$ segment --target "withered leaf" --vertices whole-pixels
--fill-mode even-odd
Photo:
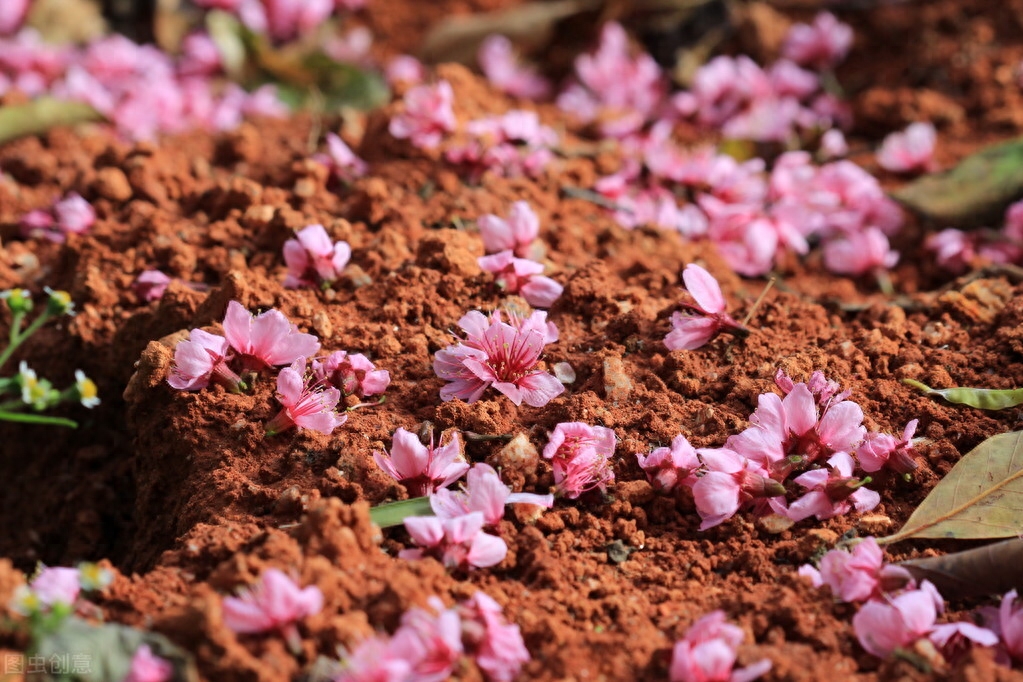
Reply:
[[[950,600],[992,594],[1003,594],[1012,589],[1023,592],[1023,571],[1018,570],[1023,563],[1023,539],[1015,538],[941,556],[902,561],[897,564],[907,570],[918,582],[927,580],[934,584],[943,597]]]

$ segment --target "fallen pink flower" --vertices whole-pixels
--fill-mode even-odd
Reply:
[[[406,517],[404,525],[411,538],[419,548],[403,550],[399,553],[399,557],[416,561],[426,556],[434,556],[448,568],[457,569],[486,568],[500,563],[507,555],[507,545],[501,538],[483,532],[484,518],[482,512],[472,512],[448,520],[435,517]]]
[[[234,356],[226,338],[197,329],[189,331],[189,339],[180,341],[175,347],[175,356],[168,382],[174,389],[191,391],[205,389],[211,381],[216,381],[232,392],[239,392],[245,387],[240,377],[227,364]]]
[[[827,466],[811,470],[795,478],[794,482],[805,488],[807,492],[785,509],[779,508],[775,510],[796,522],[814,516],[821,521],[849,512],[852,508],[861,513],[871,510],[880,503],[880,494],[863,486],[870,482],[870,478],[859,479],[852,476],[854,467],[852,456],[845,452],[837,452],[827,460]]]
[[[323,388],[315,383],[309,384],[303,375],[305,364],[305,359],[298,359],[289,367],[281,368],[277,378],[277,398],[284,407],[265,427],[265,435],[272,436],[294,427],[316,431],[328,435],[347,421],[347,414],[339,414],[336,408],[341,396],[340,390],[332,387]]]
[[[882,598],[884,593],[898,590],[915,584],[912,577],[906,569],[895,565],[885,564],[882,550],[873,537],[867,537],[856,545],[852,551],[832,550],[826,553],[820,562],[819,577],[822,584],[827,584],[831,589],[834,596],[844,602],[861,602],[873,598]]]
[[[411,663],[405,659],[405,652],[397,650],[393,640],[379,635],[362,640],[349,655],[343,656],[341,662],[342,670],[333,678],[334,682],[403,682],[411,679],[412,671]]]
[[[209,77],[219,72],[222,68],[222,58],[215,42],[207,32],[198,31],[189,34],[183,39],[181,44],[182,54],[179,66],[179,71],[183,76],[192,77]]]
[[[268,310],[257,316],[253,315],[236,301],[229,301],[223,325],[226,338],[235,351],[256,361],[258,365],[265,367],[272,366],[289,365],[299,359],[314,356],[319,350],[320,344],[314,335],[298,332],[294,325],[280,312],[274,309]]]
[[[484,463],[477,463],[466,473],[466,483],[462,491],[453,491],[446,487],[440,487],[434,490],[430,498],[431,507],[436,515],[443,519],[451,519],[473,512],[481,512],[484,517],[484,525],[488,527],[495,526],[503,519],[506,504],[530,504],[550,509],[554,503],[554,497],[550,494],[543,495],[527,493],[514,493],[504,484],[496,470]]]
[[[0,36],[8,35],[12,35],[18,32],[25,20],[32,0],[5,0],[0,6]]]
[[[461,617],[462,640],[468,643],[469,649],[477,664],[484,672],[490,682],[510,682],[518,676],[523,665],[532,659],[525,645],[518,625],[506,623],[500,605],[488,595],[481,591],[477,591],[472,598],[461,603],[457,609]]]
[[[222,610],[225,625],[237,634],[250,634],[277,631],[281,633],[293,651],[301,650],[296,621],[318,613],[323,609],[324,600],[322,592],[315,584],[302,589],[285,573],[275,568],[268,568],[261,574],[258,584],[240,591],[237,597],[225,597],[222,601]]]
[[[669,679],[673,682],[751,682],[770,670],[772,666],[770,659],[762,659],[746,667],[735,669],[738,648],[745,636],[742,628],[726,622],[725,612],[718,610],[703,616],[693,624],[683,639],[677,642],[673,648]]]
[[[782,48],[783,56],[796,62],[822,70],[833,68],[845,57],[853,43],[853,31],[850,26],[840,21],[831,12],[821,12],[815,18],[812,24],[795,24],[789,31]]]
[[[296,239],[289,239],[284,243],[283,254],[288,270],[284,283],[285,288],[297,288],[320,285],[329,285],[338,278],[350,259],[351,249],[347,242],[341,241],[332,243],[324,227],[318,223],[306,227],[296,233]]]
[[[971,265],[977,255],[977,247],[975,236],[954,228],[947,228],[937,233],[929,235],[925,241],[925,248],[933,252],[938,265],[954,273],[961,273],[966,271]]]
[[[96,217],[94,209],[86,200],[76,193],[72,192],[62,199],[54,203],[49,211],[33,210],[21,218],[21,231],[23,236],[33,238],[44,238],[56,243],[64,243],[68,234],[83,234],[95,223]]]
[[[81,590],[80,571],[75,568],[42,566],[38,573],[27,586],[23,585],[16,589],[10,606],[12,610],[23,615],[30,615],[37,612],[46,612],[59,605],[69,608],[75,603]]]
[[[432,441],[429,446],[423,444],[416,435],[402,428],[398,428],[392,438],[391,452],[373,451],[374,460],[384,472],[406,487],[411,497],[419,497],[428,495],[446,487],[458,479],[469,470],[470,465],[463,458],[461,441],[457,433],[453,433],[451,438],[446,444],[435,447]]]
[[[162,297],[172,279],[167,275],[158,270],[146,270],[138,275],[132,286],[133,291],[144,301],[150,302],[158,300]]]
[[[839,274],[854,275],[862,275],[873,272],[882,273],[895,266],[899,259],[899,253],[890,248],[889,240],[879,228],[868,227],[862,230],[828,239],[823,246],[823,254],[825,267],[832,272]]]
[[[362,398],[383,393],[391,382],[388,370],[377,370],[374,364],[362,354],[350,354],[344,351],[335,351],[322,361],[314,358],[311,363],[314,378],[329,383],[347,395],[355,395]]]
[[[936,170],[937,164],[933,157],[936,143],[936,131],[932,123],[926,122],[917,122],[909,125],[904,131],[889,134],[884,140],[877,154],[877,161],[882,168],[893,172],[906,173],[919,171],[928,172]]]
[[[477,60],[486,77],[496,88],[513,96],[529,99],[541,99],[547,96],[551,89],[548,81],[531,70],[522,67],[517,63],[511,41],[504,36],[496,34],[487,37],[480,46],[477,56]]]
[[[390,86],[401,84],[411,86],[418,85],[425,79],[426,69],[420,61],[411,55],[403,54],[391,58],[385,69],[385,75]]]
[[[704,269],[696,264],[688,264],[683,273],[683,278],[686,288],[693,297],[696,304],[682,304],[695,314],[685,315],[676,311],[672,317],[673,331],[666,336],[664,342],[669,350],[691,350],[700,348],[724,330],[743,336],[748,334],[748,330],[732,318],[725,310],[726,304],[717,280]]]
[[[502,321],[497,312],[489,319],[478,311],[471,311],[459,320],[459,327],[466,333],[466,338],[436,353],[434,361],[434,370],[438,377],[450,382],[441,388],[440,395],[444,402],[458,397],[471,403],[479,399],[487,388],[492,387],[509,398],[515,405],[526,404],[535,407],[542,407],[565,390],[554,376],[537,368],[543,347],[548,341],[543,331],[529,323],[520,328]]]
[[[841,130],[833,128],[824,132],[820,140],[819,155],[825,159],[834,159],[843,157],[848,154],[849,148],[844,135]]]
[[[512,205],[506,220],[492,214],[485,214],[476,221],[487,252],[494,253],[511,249],[519,257],[526,258],[532,255],[532,246],[539,233],[539,219],[526,201],[516,201]]]
[[[916,430],[919,420],[913,418],[905,427],[901,439],[897,439],[892,435],[881,433],[867,433],[864,440],[857,448],[855,452],[856,458],[861,469],[866,472],[871,473],[887,467],[901,474],[908,474],[915,470],[918,466],[912,454],[913,444],[913,436]]]
[[[614,480],[614,473],[611,463],[618,440],[613,430],[605,427],[588,425],[582,422],[565,422],[557,425],[549,435],[549,441],[543,451],[543,458],[550,460],[554,474],[556,494],[573,500],[588,490],[597,489],[604,491]]]
[[[442,682],[450,678],[458,661],[464,653],[461,618],[455,609],[446,609],[440,599],[434,596],[428,599],[429,609],[414,607],[409,609],[403,614],[400,626],[392,638],[390,648],[399,653],[409,663],[411,673],[406,682]]]
[[[1016,607],[1017,591],[1011,590],[1003,596],[995,625],[1001,638],[1006,654],[1016,661],[1023,661],[1023,608]]]
[[[886,601],[870,601],[863,605],[853,618],[853,626],[861,646],[869,653],[885,659],[897,649],[907,647],[928,634],[934,625],[937,616],[943,608],[943,599],[930,582],[924,580],[919,589],[906,591]]]
[[[541,275],[545,267],[541,263],[521,258],[516,258],[510,249],[493,255],[478,257],[478,265],[485,271],[495,274],[495,280],[500,288],[510,294],[520,293],[530,305],[539,308],[550,308],[563,291],[563,286],[551,278]]]
[[[173,665],[168,661],[155,655],[147,644],[142,644],[133,655],[128,673],[122,682],[166,682],[171,679],[174,671]]]
[[[953,665],[960,659],[974,646],[994,647],[999,643],[999,636],[991,630],[981,627],[969,622],[955,622],[935,625],[928,634],[928,638],[937,649],[945,661]]]
[[[696,473],[703,467],[695,449],[681,433],[673,439],[670,447],[660,447],[645,456],[642,452],[636,454],[639,465],[644,471],[654,489],[663,492],[670,492],[680,485],[692,486],[696,481]]]
[[[692,491],[697,511],[702,520],[699,530],[705,530],[720,524],[735,515],[742,505],[759,500],[778,498],[785,496],[785,489],[780,483],[771,479],[768,471],[755,462],[745,459],[735,452],[722,448],[718,449],[702,449],[700,453],[707,471],[692,484]]]
[[[428,149],[437,147],[444,135],[453,132],[456,126],[456,121],[452,107],[454,94],[450,84],[443,80],[434,85],[422,85],[411,88],[404,96],[404,110],[392,118],[389,125],[389,133],[397,139],[410,139],[413,145]]]
[[[313,156],[314,160],[325,165],[333,176],[343,182],[349,182],[364,175],[368,169],[366,162],[356,155],[346,143],[336,134],[329,132],[326,135],[327,153],[318,153]]]
[[[334,0],[261,0],[266,16],[267,31],[275,41],[287,41],[312,31],[323,23],[334,12]]]

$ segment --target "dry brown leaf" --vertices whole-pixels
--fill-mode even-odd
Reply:
[[[904,561],[897,564],[910,572],[917,581],[928,580],[934,584],[945,599],[955,599],[992,594],[1003,594],[1012,589],[1023,591],[1023,573],[1018,569],[1023,563],[1023,539],[1016,538],[942,556]]]

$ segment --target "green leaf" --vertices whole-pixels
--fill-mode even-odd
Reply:
[[[8,106],[0,106],[0,144],[24,136],[42,134],[54,127],[103,120],[103,116],[87,104],[56,99],[51,97],[41,97],[27,104]]]
[[[988,539],[1018,536],[1023,528],[1023,430],[992,436],[965,455],[935,487],[911,516],[902,529],[893,535],[877,540],[883,544],[914,538]]]
[[[1001,224],[1005,207],[1023,195],[1023,137],[988,147],[965,158],[954,168],[944,172],[926,175],[893,193],[892,197],[914,211],[938,223],[940,227],[971,227]]]
[[[62,426],[72,428],[77,428],[78,424],[72,420],[63,418],[34,414],[30,414],[0,410],[0,421],[5,421],[34,424]]]
[[[68,617],[56,630],[41,637],[32,653],[34,657],[42,656],[56,674],[51,679],[77,680],[81,682],[122,682],[127,675],[133,655],[141,645],[147,644],[154,654],[170,662],[174,668],[174,675],[172,679],[187,682],[194,682],[199,679],[191,656],[161,635],[114,624],[94,626],[76,617]]]
[[[386,528],[401,525],[406,517],[415,516],[433,515],[429,497],[418,497],[407,500],[384,504],[371,508],[370,517],[373,522],[381,528]]]
[[[984,410],[999,410],[1023,404],[1023,389],[989,389],[962,387],[957,387],[945,389],[934,389],[916,380],[905,378],[901,381],[907,385],[918,389],[926,395],[941,398],[951,403],[960,404]]]

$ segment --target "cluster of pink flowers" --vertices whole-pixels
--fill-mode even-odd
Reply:
[[[511,41],[504,36],[495,34],[490,36],[483,41],[477,54],[477,60],[484,74],[494,87],[510,95],[527,99],[543,99],[550,94],[552,84],[534,71],[520,66],[516,59]]]
[[[974,266],[986,263],[1003,264],[1023,264],[1023,200],[1008,206],[1002,227],[998,230],[977,229],[966,232],[958,229],[948,228],[930,236],[925,243],[926,248],[934,253],[937,263],[944,268],[955,273],[961,273]]]
[[[549,441],[542,453],[543,457],[550,461],[554,475],[556,495],[574,500],[585,492],[596,488],[603,492],[615,479],[612,463],[617,441],[614,430],[600,426],[592,426],[582,422],[559,423],[549,435]]]
[[[450,678],[462,657],[471,657],[490,682],[511,682],[530,659],[518,626],[506,622],[499,604],[482,591],[452,608],[446,608],[438,597],[430,597],[429,609],[411,608],[403,616],[399,627],[391,637],[378,636],[362,641],[342,662],[341,672],[334,679],[338,682],[367,682],[371,680],[386,680],[390,682],[439,682]]]
[[[565,390],[563,385],[551,374],[538,367],[544,345],[557,340],[557,328],[546,320],[546,313],[537,310],[525,319],[511,315],[506,323],[500,311],[492,312],[489,318],[479,311],[470,311],[459,320],[458,324],[465,334],[465,339],[436,353],[433,366],[437,376],[449,382],[440,391],[441,400],[447,401],[458,398],[471,403],[479,399],[487,389],[492,387],[507,397],[516,405],[523,403],[535,407],[542,407]]]
[[[296,288],[321,286],[328,287],[338,278],[351,257],[351,249],[348,243],[343,241],[332,243],[324,227],[318,223],[306,227],[296,233],[296,238],[287,240],[283,247],[283,256],[288,270],[284,283],[285,288]]]
[[[717,280],[703,268],[695,264],[688,264],[683,272],[683,280],[687,290],[695,300],[695,304],[682,304],[688,309],[689,315],[676,311],[671,318],[673,329],[664,340],[665,346],[670,350],[691,350],[701,347],[724,331],[744,335],[749,332],[726,312],[726,303]]]
[[[152,139],[159,133],[173,133],[192,128],[224,130],[237,126],[245,115],[283,116],[287,111],[272,86],[265,86],[249,94],[232,82],[216,88],[212,78],[221,68],[215,46],[206,34],[198,34],[184,42],[185,54],[176,61],[153,46],[139,45],[120,35],[102,38],[80,49],[48,45],[32,30],[24,29],[12,38],[0,39],[0,95],[12,88],[31,96],[49,95],[62,99],[87,103],[107,118],[121,134],[132,139]]]
[[[43,238],[56,243],[63,243],[70,234],[84,234],[96,221],[95,211],[90,203],[76,193],[72,192],[62,199],[56,201],[49,210],[35,209],[24,215],[20,221],[21,235],[27,238]]]
[[[558,144],[559,136],[553,129],[542,124],[536,112],[516,109],[503,114],[470,121],[465,127],[466,141],[449,145],[445,153],[446,160],[462,168],[472,180],[477,180],[488,170],[503,176],[521,176],[538,177],[554,158],[553,148]]]
[[[451,85],[446,81],[442,80],[432,85],[419,85],[409,89],[405,94],[403,100],[403,110],[392,118],[389,124],[389,133],[397,139],[408,139],[417,147],[427,149],[437,148],[444,136],[454,131],[456,127],[456,120],[452,106],[454,95]]]
[[[270,36],[275,41],[288,41],[312,32],[339,10],[356,11],[366,5],[366,0],[196,0],[195,4],[202,8],[223,10],[235,14],[250,31]]]
[[[944,607],[944,601],[931,582],[924,581],[918,585],[904,568],[885,563],[882,551],[873,538],[865,538],[850,552],[831,550],[821,559],[819,570],[806,564],[798,571],[816,586],[828,585],[836,598],[846,602],[863,603],[853,619],[853,626],[862,647],[873,655],[884,658],[898,650],[911,648],[921,639],[928,638],[939,653],[948,661],[959,655],[970,645],[993,646],[999,643],[999,636],[995,631],[967,622],[935,624]],[[1010,592],[1003,601],[1002,611],[996,619],[998,631],[1018,632],[1019,626],[1013,616],[1012,602],[1016,594]],[[1012,652],[1011,636],[1005,638],[1006,646]]]
[[[257,584],[241,591],[237,597],[225,597],[222,602],[222,609],[225,625],[237,634],[253,634],[276,631],[284,637],[293,651],[301,651],[297,621],[321,612],[324,601],[323,594],[316,585],[300,588],[291,577],[278,569],[269,568],[262,573]]]
[[[719,610],[710,613],[697,620],[682,639],[677,642],[673,649],[669,677],[672,682],[749,682],[758,678],[770,670],[772,666],[770,659],[763,659],[742,668],[735,669],[739,646],[745,637],[742,629],[727,622],[725,613]]]
[[[820,372],[814,372],[808,382],[795,383],[780,369],[775,380],[785,397],[773,393],[761,394],[749,428],[728,438],[723,448],[694,449],[682,435],[675,438],[671,448],[660,448],[647,455],[636,455],[653,486],[668,492],[680,484],[691,488],[703,530],[724,522],[744,506],[751,506],[755,514],[764,515],[774,512],[796,523],[812,516],[822,520],[852,511],[872,510],[881,500],[877,493],[864,487],[871,479],[854,477],[858,459],[862,470],[876,471],[885,466],[902,473],[915,467],[911,452],[916,419],[908,424],[901,440],[885,434],[868,434],[863,424],[863,410]],[[790,503],[787,499],[797,487],[802,493]]]

